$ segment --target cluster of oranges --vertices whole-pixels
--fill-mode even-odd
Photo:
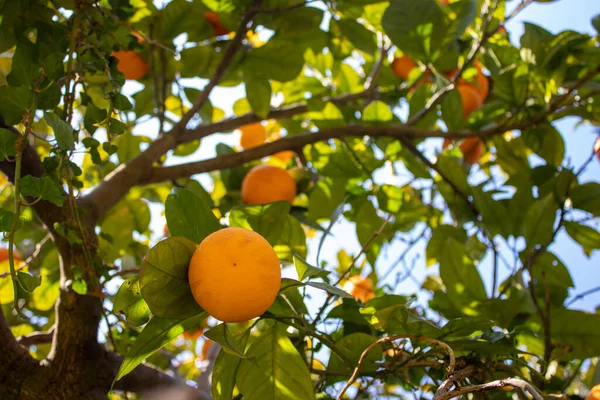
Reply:
[[[473,63],[478,73],[472,81],[462,78],[458,80],[456,88],[460,96],[463,110],[463,119],[467,119],[471,113],[480,108],[489,95],[489,79],[483,72],[482,66],[477,60]],[[459,148],[463,155],[465,161],[470,164],[474,164],[478,163],[485,149],[483,141],[479,138],[469,138],[459,143]],[[416,63],[407,55],[403,55],[399,57],[395,57],[391,65],[391,69],[395,75],[404,79],[408,78],[413,69],[417,67]],[[453,69],[442,73],[449,79],[453,79],[456,75],[459,69]],[[443,149],[449,147],[452,142],[447,139],[444,142]],[[429,76],[426,72],[424,79],[425,83],[430,81]]]
[[[239,322],[258,317],[272,305],[279,291],[281,276],[280,264],[277,254],[269,242],[259,234],[253,231],[237,227],[230,227],[213,232],[202,241],[194,253],[190,262],[188,273],[189,282],[194,297],[198,304],[214,317],[225,322]],[[242,199],[245,204],[258,205],[279,201],[293,202],[297,192],[295,180],[288,171],[275,165],[261,164],[250,169],[243,180],[241,190]],[[258,146],[266,142],[268,134],[262,124],[258,123],[244,126],[240,129],[240,147],[247,149]],[[368,279],[357,275],[347,280],[344,287],[347,291],[361,301],[365,302],[374,297],[372,282]]]
[[[149,70],[149,64],[137,51],[131,50],[125,50],[121,51],[116,51],[111,54],[118,60],[117,69],[123,74],[127,80],[139,80],[144,78],[147,74]],[[230,33],[231,31],[221,23],[217,13],[213,11],[206,11],[204,15],[206,21],[211,25],[216,36],[222,36]],[[145,40],[141,35],[136,32],[132,32],[132,35],[136,36],[139,44]]]

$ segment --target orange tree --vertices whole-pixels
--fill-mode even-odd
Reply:
[[[491,0],[346,0],[342,1],[254,0],[229,1],[171,0],[158,9],[151,1],[125,0],[1,0],[0,164],[2,175],[0,226],[8,251],[2,261],[0,331],[0,398],[90,399],[128,396],[233,399],[389,398],[407,395],[444,400],[475,392],[487,399],[584,393],[595,383],[593,373],[600,351],[600,316],[567,307],[573,265],[548,250],[563,229],[589,254],[600,246],[599,233],[592,225],[600,213],[599,182],[580,183],[580,175],[595,158],[593,152],[574,166],[564,159],[564,137],[552,124],[568,116],[596,125],[600,123],[600,56],[597,37],[570,31],[554,34],[528,23],[518,46],[509,41],[504,25],[534,1]],[[384,250],[400,244],[426,244],[426,263],[440,268],[422,284],[421,296],[399,296],[377,271]],[[246,307],[277,293],[267,311],[248,321],[224,324],[208,316],[193,297],[218,277],[218,307]],[[196,246],[212,233],[227,227],[250,229],[264,237],[260,249],[241,254],[245,241],[207,241],[208,251],[198,264],[205,268],[191,289],[187,274]],[[198,159],[209,152],[202,140],[217,133],[229,134],[255,122],[264,125],[268,141],[245,150],[219,143],[214,158]],[[338,251],[338,263],[324,262],[319,254],[336,221],[343,219],[354,225],[361,250]],[[288,172],[267,174],[248,188],[253,198],[281,200],[244,205],[240,191],[247,171],[263,162]],[[285,273],[278,288],[252,275],[252,265],[259,275],[271,245]],[[382,184],[375,174],[404,165],[407,185]],[[228,110],[211,93],[218,87],[237,87],[241,98]],[[151,235],[152,209],[164,208],[168,239]],[[484,257],[493,260],[494,276],[489,293],[476,266]],[[513,250],[512,274],[502,281],[497,272],[505,247]],[[214,342],[199,360],[193,356],[200,333]],[[432,138],[447,139],[443,151],[430,152]],[[233,272],[210,272],[212,260]]]

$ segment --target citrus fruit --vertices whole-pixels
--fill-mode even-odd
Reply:
[[[600,400],[600,384],[595,386],[590,390],[590,391],[586,397],[585,400]]]
[[[477,70],[476,84],[476,90],[481,95],[482,101],[486,100],[489,93],[489,78],[483,73],[482,69],[482,65],[476,60],[474,64]]]
[[[273,154],[273,158],[274,157],[279,159],[286,164],[288,164],[293,158],[295,153],[294,152],[290,150],[285,150],[287,151],[283,151]]]
[[[9,252],[7,248],[0,248],[0,263],[5,262],[3,261],[8,261],[9,257]],[[20,255],[16,249],[14,250],[13,251],[13,256],[15,261],[22,261],[22,259]]]
[[[292,203],[296,195],[296,183],[287,171],[275,166],[269,165],[259,165],[252,168],[246,175],[242,183],[241,190],[242,201],[247,204],[264,204],[279,201],[287,201]]]
[[[356,298],[364,303],[373,298],[374,298],[373,286],[371,280],[367,278],[357,275],[356,275],[349,278],[346,282],[343,287],[344,290]]]
[[[466,119],[474,111],[479,108],[483,105],[483,101],[480,95],[473,85],[465,84],[459,84],[457,89],[459,92],[462,101],[463,109],[463,118]]]
[[[445,138],[443,142],[442,151],[444,151],[450,147],[453,143],[454,141],[451,139]]]
[[[244,149],[249,149],[261,145],[265,143],[267,138],[267,134],[264,126],[260,123],[255,123],[242,126],[239,130],[240,130],[240,146]]]
[[[118,61],[117,69],[124,74],[125,78],[129,80],[139,80],[145,77],[149,69],[149,64],[135,51],[128,50],[126,51],[121,51],[113,52],[112,55],[119,60]]]
[[[200,360],[206,360],[208,357],[208,353],[210,349],[214,342],[212,340],[208,339],[206,339],[203,344],[200,355]]]
[[[273,304],[280,287],[281,276],[280,265],[277,255],[267,240],[257,233],[243,228],[229,227],[215,232],[206,237],[196,249],[190,262],[188,274],[190,286],[195,299],[210,315],[224,322],[239,322],[249,320],[261,315]]]
[[[391,65],[392,70],[395,75],[404,79],[407,79],[412,69],[416,67],[416,65],[412,59],[406,55],[399,57],[395,57]]]
[[[467,163],[472,165],[478,163],[482,156],[485,148],[483,141],[479,138],[476,137],[472,138],[468,138],[464,140],[460,143],[459,148],[463,155],[464,159]]]
[[[206,11],[204,15],[206,20],[210,23],[216,35],[219,36],[226,35],[230,33],[230,29],[226,28],[220,21],[217,13],[213,11]]]

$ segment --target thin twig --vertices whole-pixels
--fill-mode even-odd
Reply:
[[[248,30],[248,25],[259,11],[259,7],[262,0],[254,0],[253,5],[248,9],[235,33],[235,36],[224,50],[223,55],[214,73],[209,82],[203,89],[199,96],[190,109],[175,126],[172,130],[176,133],[184,131],[188,123],[207,101],[212,91],[217,85],[234,59],[235,55],[242,46],[242,44]]]
[[[401,339],[411,339],[425,341],[437,346],[442,347],[448,353],[449,359],[447,370],[448,375],[452,375],[454,371],[456,362],[453,350],[445,343],[431,338],[415,335],[395,335],[397,336],[386,337],[378,340],[367,347],[360,356],[358,363],[352,375],[346,384],[339,393],[336,400],[341,400],[344,394],[347,390],[354,382],[358,377],[360,369],[365,361],[368,354],[377,346],[381,344]]]
[[[514,378],[509,378],[507,379],[502,379],[479,385],[465,386],[446,393],[441,393],[438,391],[434,397],[434,400],[447,400],[470,393],[479,392],[483,392],[508,387],[518,388],[525,391],[529,392],[535,400],[544,400],[543,396],[529,383],[523,380]]]
[[[17,341],[21,346],[28,347],[34,345],[50,343],[52,340],[55,328],[54,324],[48,331],[44,332],[35,332],[31,334],[19,337]]]

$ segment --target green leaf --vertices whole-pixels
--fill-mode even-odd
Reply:
[[[333,212],[344,199],[347,180],[336,178],[332,179],[324,176],[324,179],[319,180],[309,193],[308,216],[311,219],[316,221],[323,218],[330,218]]]
[[[33,92],[26,86],[13,87],[11,86],[0,86],[0,115],[2,115],[7,125],[14,125],[20,122],[25,112],[31,107],[33,100]]]
[[[213,368],[212,379],[212,394],[214,399],[219,400],[233,400],[233,392],[235,385],[235,381],[238,369],[242,359],[223,351],[218,355]]]
[[[522,224],[522,233],[526,241],[528,248],[532,248],[538,245],[543,245],[551,240],[553,233],[554,223],[556,216],[557,206],[553,194],[547,194],[544,198],[536,200],[530,207]]]
[[[113,301],[113,312],[117,313],[122,312],[127,317],[127,322],[135,326],[139,326],[145,324],[150,319],[150,310],[146,302],[142,296],[138,277],[134,276],[125,280],[121,285]]]
[[[197,247],[192,241],[182,237],[172,237],[160,242],[149,251],[141,265],[139,278],[142,295],[154,315],[161,317],[185,317],[203,312],[193,297],[188,280],[189,263]]]
[[[486,300],[487,296],[482,279],[475,265],[465,252],[464,245],[455,239],[450,237],[445,241],[442,254],[439,261],[440,276],[446,288],[449,299],[459,308],[472,307],[474,303]]]
[[[62,206],[65,199],[63,190],[60,185],[46,175],[41,178],[36,178],[30,175],[21,178],[20,182],[21,188],[21,194],[25,196],[30,196],[40,198],[51,202],[60,207]]]
[[[463,109],[462,100],[459,92],[456,89],[449,92],[443,99],[441,106],[442,118],[449,130],[456,130],[460,129],[463,125]]]
[[[113,384],[132,371],[148,357],[163,347],[171,341],[193,327],[198,325],[208,314],[204,312],[201,314],[186,318],[163,318],[154,316],[141,332],[125,357],[113,382]]]
[[[491,192],[483,192],[480,187],[475,187],[472,191],[475,206],[480,211],[485,228],[494,236],[498,234],[508,237],[510,229],[509,223],[510,221],[510,215],[508,210],[504,203],[493,198]]]
[[[19,86],[24,85],[28,87],[31,87],[33,83],[39,76],[40,65],[37,63],[38,59],[38,50],[36,45],[23,36],[19,41],[15,52],[13,58],[11,71],[6,78],[8,83],[12,86]]]
[[[573,188],[570,194],[570,198],[574,208],[586,211],[596,216],[600,216],[600,184],[596,182],[590,182]]]
[[[353,367],[357,366],[362,353],[379,338],[363,333],[353,333],[344,337],[334,344],[339,353],[343,354],[350,362]],[[381,359],[383,350],[380,344],[368,353],[361,367],[360,372],[364,373],[373,372],[378,369],[376,362]],[[352,373],[352,371],[335,352],[331,352],[329,360],[327,364],[327,369],[333,371],[340,371]],[[327,382],[334,382],[344,379],[344,377],[330,377]]]
[[[377,213],[376,209],[371,201],[366,198],[355,206],[355,220],[357,237],[361,245],[364,246],[370,239],[371,241],[368,247],[365,251],[368,260],[371,265],[374,266],[383,243],[383,236],[381,235],[377,236],[373,241],[371,239],[374,233],[380,229],[383,224],[383,220]]]
[[[245,68],[261,74],[266,78],[275,80],[281,82],[287,82],[297,77],[300,73],[304,65],[304,61],[303,52],[299,51],[295,43],[286,40],[276,39],[271,39],[267,44],[251,51],[247,56],[245,63]]]
[[[465,243],[467,240],[467,235],[464,229],[460,229],[449,225],[441,225],[436,228],[427,245],[426,250],[426,258],[427,266],[431,266],[439,261],[443,254],[447,238],[452,238],[461,243]]]
[[[422,335],[430,337],[437,337],[440,333],[440,329],[431,322],[417,314],[414,310],[409,309],[406,305],[407,300],[405,297],[393,295],[387,295],[373,299],[368,302],[366,307],[360,311],[376,329],[381,330],[390,334],[401,334]]]
[[[81,278],[78,278],[73,281],[72,286],[73,290],[80,295],[85,295],[88,293],[88,289],[87,282]]]
[[[266,118],[268,115],[270,110],[271,96],[272,92],[270,83],[265,77],[258,76],[254,73],[249,73],[247,69],[244,74],[246,97],[253,111],[261,118]]]
[[[224,350],[233,355],[240,358],[245,358],[244,350],[244,346],[240,343],[238,341],[228,328],[226,323],[222,323],[206,331],[203,335],[221,345]]]
[[[288,278],[282,278],[282,287],[305,286],[310,286],[318,289],[323,290],[335,296],[343,298],[353,299],[354,297],[348,293],[341,289],[329,284],[320,282],[302,282],[298,281]]]
[[[305,257],[307,253],[306,238],[303,228],[298,220],[289,214],[287,218],[283,223],[283,227],[281,234],[274,247],[279,259],[286,261],[292,261],[295,254]]]
[[[383,28],[394,44],[401,50],[415,60],[432,61],[446,39],[448,25],[438,3],[434,0],[422,0],[418,1],[408,0],[394,0],[385,12],[382,19]]]
[[[118,110],[124,111],[128,111],[133,109],[133,106],[130,100],[125,96],[119,93],[115,93],[114,97],[113,102],[114,107]]]
[[[7,159],[16,155],[16,142],[19,137],[19,135],[7,129],[0,128],[0,161]]]
[[[591,256],[593,250],[600,249],[600,233],[596,230],[591,227],[581,224],[569,221],[565,221],[564,224],[567,232],[571,238],[581,245],[586,255],[589,257]]]
[[[276,245],[280,238],[289,214],[290,208],[289,202],[285,201],[280,201],[263,205],[248,205],[233,208],[230,213],[229,218],[230,227],[239,227],[252,230],[258,233],[266,239],[272,246]]]
[[[375,34],[369,30],[363,25],[352,19],[346,18],[342,18],[336,22],[341,32],[357,49],[369,54],[374,54],[377,49]]]
[[[551,125],[544,126],[524,131],[522,133],[524,144],[545,160],[549,164],[557,167],[560,166],[564,158],[565,148],[564,140],[558,130]]]
[[[52,128],[58,144],[62,150],[74,150],[75,147],[74,142],[73,128],[66,122],[61,119],[55,114],[51,112],[45,112],[45,118],[47,122]]]
[[[319,277],[326,277],[329,273],[329,271],[313,266],[306,262],[301,256],[295,255],[294,258],[294,263],[298,276],[298,280],[302,282],[305,278],[309,279]]]
[[[172,235],[177,236],[183,236],[191,240],[196,243],[200,243],[205,237],[221,228],[220,224],[213,212],[209,204],[204,199],[188,189],[182,188],[174,188],[171,194],[169,194],[165,203],[165,213],[169,229]]]
[[[41,277],[32,275],[26,272],[18,271],[18,278],[21,285],[23,289],[29,293],[33,292],[37,287],[41,285]]]
[[[276,323],[271,329],[263,332],[248,350],[247,355],[252,361],[246,359],[242,360],[237,373],[236,382],[241,394],[248,400],[290,400],[303,399],[310,400],[315,398],[311,377],[305,361],[296,349],[285,333],[285,329]]]
[[[385,103],[381,101],[377,100],[370,103],[363,111],[362,116],[362,120],[367,123],[372,124],[376,126],[382,126],[389,122],[393,120],[393,114],[389,106]]]
[[[552,339],[554,345],[563,350],[560,353],[560,358],[564,360],[585,359],[600,356],[600,330],[597,329],[600,324],[600,315],[595,314],[591,314],[581,311],[562,309],[555,309],[551,314]]]
[[[125,133],[127,126],[122,122],[114,118],[109,117],[108,131],[112,134],[117,135],[119,135]]]
[[[17,217],[15,213],[2,209],[0,209],[0,232],[10,232],[12,229]]]

